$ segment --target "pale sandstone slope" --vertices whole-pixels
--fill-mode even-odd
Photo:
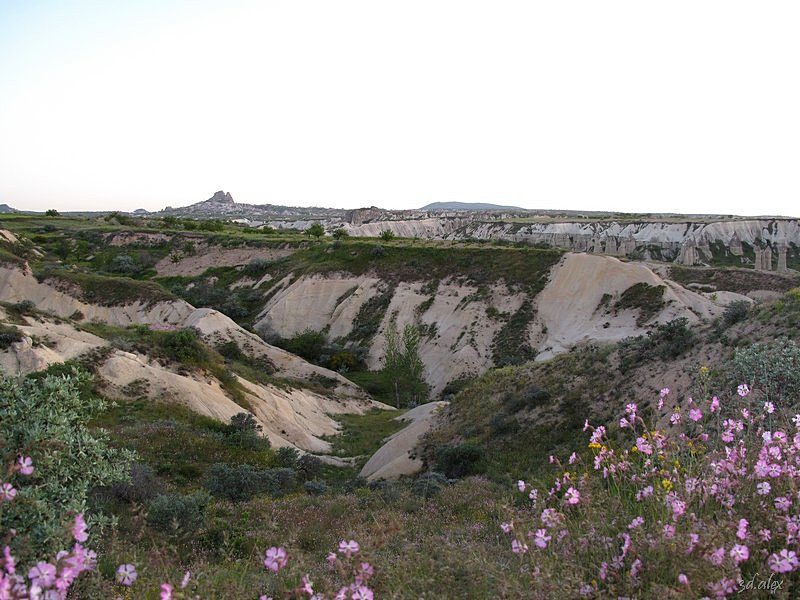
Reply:
[[[0,301],[13,302],[30,299],[42,310],[55,317],[26,317],[27,324],[16,325],[26,337],[0,354],[0,372],[7,374],[23,374],[43,369],[49,365],[81,356],[92,350],[109,345],[104,339],[76,329],[72,324],[59,320],[79,309],[88,318],[120,325],[136,323],[138,317],[144,323],[196,328],[210,345],[234,339],[243,350],[252,356],[268,358],[276,367],[278,376],[298,381],[298,387],[290,389],[252,383],[239,378],[239,383],[246,389],[245,400],[275,446],[291,445],[309,452],[328,452],[331,446],[322,437],[336,434],[339,427],[330,415],[345,413],[359,413],[372,408],[387,408],[383,404],[371,401],[361,389],[336,373],[308,363],[298,357],[267,344],[257,336],[244,330],[225,315],[210,309],[196,309],[182,301],[160,303],[152,306],[135,305],[100,307],[82,302],[45,284],[39,284],[29,272],[2,268],[0,274]],[[148,398],[181,403],[199,413],[224,421],[245,410],[228,397],[215,378],[197,373],[177,373],[145,356],[113,349],[108,357],[99,360],[98,373],[108,395],[124,399],[126,387],[135,382]],[[302,383],[315,375],[337,381],[332,396],[318,394],[302,387]],[[0,321],[8,316],[2,310]],[[42,342],[33,345],[34,337]]]
[[[624,262],[612,257],[583,254],[566,254],[553,271],[549,282],[537,299],[538,318],[547,333],[540,345],[541,353],[537,358],[544,359],[569,350],[577,344],[588,341],[615,342],[629,336],[642,335],[643,329],[636,324],[637,311],[630,309],[613,315],[600,306],[605,293],[612,298],[606,305],[613,305],[625,290],[638,283],[666,287],[663,298],[666,304],[649,322],[661,323],[683,316],[692,322],[718,315],[724,310],[724,305],[743,296],[732,294],[717,296],[715,302],[708,296],[691,291],[661,277],[644,263]]]
[[[411,456],[421,437],[429,431],[435,424],[439,412],[448,402],[434,402],[417,406],[395,419],[400,421],[409,422],[409,425],[389,437],[381,447],[366,463],[358,475],[369,480],[386,479],[395,479],[404,475],[412,475],[422,469],[422,462],[417,458]]]
[[[37,309],[66,319],[76,311],[80,311],[88,321],[96,320],[114,325],[125,326],[132,324],[178,323],[196,309],[189,304],[180,300],[150,304],[142,301],[136,301],[126,305],[116,306],[102,306],[84,302],[45,283],[39,283],[30,271],[0,266],[0,301],[14,303],[28,300],[34,303]]]

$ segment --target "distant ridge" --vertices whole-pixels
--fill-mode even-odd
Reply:
[[[6,204],[0,204],[0,213],[5,213],[3,214],[11,213],[15,213],[20,212]]]
[[[458,211],[483,210],[512,211],[523,211],[530,210],[519,207],[499,205],[488,203],[449,202],[435,202],[422,207],[420,210],[454,210]]]

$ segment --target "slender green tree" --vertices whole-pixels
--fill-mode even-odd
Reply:
[[[427,400],[428,388],[423,376],[424,364],[419,355],[419,345],[420,337],[418,328],[414,325],[406,325],[401,335],[397,329],[396,322],[392,318],[385,332],[384,371],[392,385],[396,406],[419,404]]]

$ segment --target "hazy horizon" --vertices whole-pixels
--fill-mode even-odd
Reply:
[[[226,189],[238,203],[320,207],[410,209],[436,202],[481,202],[538,209],[693,214],[797,216],[800,200],[800,79],[791,76],[800,52],[800,6],[795,3],[696,2],[678,1],[664,5],[627,1],[592,3],[410,1],[399,5],[370,2],[141,1],[133,3],[35,0],[0,4],[0,202],[35,211],[157,210],[194,204]]]

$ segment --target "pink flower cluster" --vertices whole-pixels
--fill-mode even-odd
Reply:
[[[592,583],[582,583],[575,595],[591,596],[609,584],[608,591],[618,590],[621,583],[635,590],[650,573],[649,555],[660,545],[682,547],[686,554],[700,557],[710,568],[675,572],[672,580],[676,595],[702,588],[713,598],[725,598],[734,593],[743,569],[784,574],[800,570],[800,517],[796,513],[800,498],[800,414],[792,420],[797,429],[794,433],[770,427],[778,409],[768,401],[761,412],[713,397],[707,402],[672,400],[669,388],[662,389],[657,400],[657,422],[667,427],[647,426],[637,405],[629,402],[618,422],[620,435],[632,435],[632,443],[620,447],[605,426],[592,427],[587,419],[583,429],[588,433],[592,467],[581,477],[570,471],[557,476],[527,535],[522,527],[504,523],[501,530],[511,537],[512,552],[520,556],[529,552],[528,541],[539,551],[579,554],[592,547],[607,552],[607,560],[598,560],[599,570],[585,575]],[[633,514],[624,521],[615,514],[607,516],[610,523],[618,523],[617,538],[599,532],[603,525],[586,520],[584,513],[569,508],[578,505],[603,505],[603,493],[636,501],[629,505]],[[737,388],[739,403],[754,391],[744,383]],[[582,464],[582,457],[571,452],[568,464]],[[598,473],[600,486],[588,478],[590,472]],[[529,487],[520,480],[516,490],[523,493]],[[561,466],[556,457],[550,463]]]

